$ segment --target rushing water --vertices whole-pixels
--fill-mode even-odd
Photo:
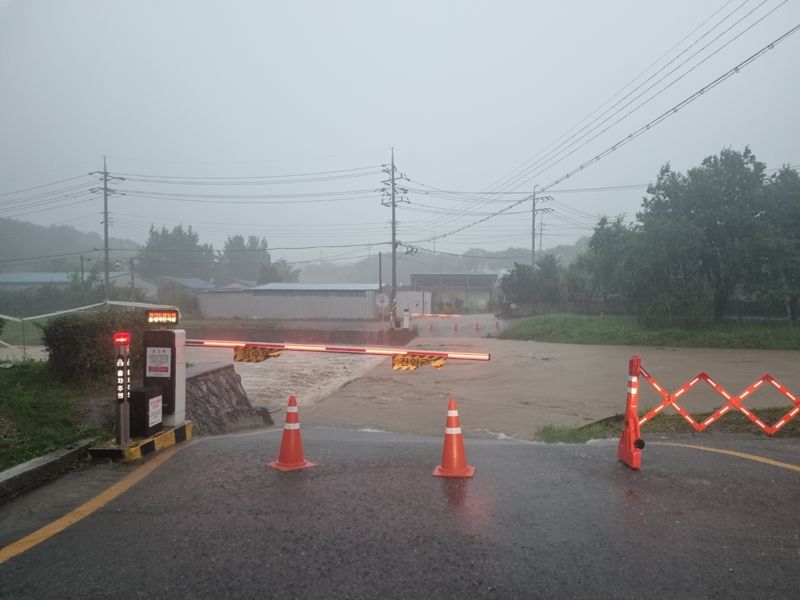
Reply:
[[[374,367],[389,360],[385,357],[327,353],[323,354],[291,351],[261,363],[233,363],[242,380],[242,384],[252,404],[257,406],[284,407],[290,394],[296,394],[300,406],[316,404],[346,383],[361,376]],[[233,351],[229,349],[187,348],[187,362],[194,365],[228,363],[233,362]]]

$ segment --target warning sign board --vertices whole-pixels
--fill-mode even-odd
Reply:
[[[280,356],[281,352],[280,350],[271,349],[252,346],[243,346],[234,348],[234,362],[262,362],[270,358],[274,358]]]
[[[148,414],[149,427],[153,427],[162,422],[162,396],[160,395],[149,399]]]
[[[172,349],[168,347],[148,347],[146,350],[146,358],[145,377],[158,377],[167,378],[171,377],[171,367]]]
[[[402,355],[394,355],[392,358],[392,366],[393,370],[413,371],[422,366],[428,364],[438,369],[443,368],[446,363],[446,358],[439,356]]]

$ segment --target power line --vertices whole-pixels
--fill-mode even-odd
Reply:
[[[591,113],[550,144],[538,152],[532,157],[514,169],[510,173],[496,181],[488,188],[491,189],[496,187],[507,188],[515,181],[519,180],[519,173],[527,172],[531,167],[531,163],[536,164],[537,158],[544,154],[544,159],[552,153],[551,148],[565,138],[568,140],[574,137],[573,131],[583,123],[631,85],[652,67],[659,62],[709,21],[730,4],[730,0],[705,20],[691,32],[653,63],[629,82]],[[712,31],[742,7],[748,0],[744,2],[708,31]],[[463,208],[467,214],[468,208],[477,203],[482,203],[480,198],[468,200]],[[625,99],[638,89],[637,87],[624,96],[620,101]],[[436,225],[442,225],[446,220],[438,219]],[[660,68],[655,74],[667,67],[669,63]],[[706,36],[708,32],[699,38]],[[693,45],[700,41],[696,40]]]
[[[641,98],[647,93],[703,51],[769,0],[763,0],[760,4],[698,51],[632,99],[607,116],[573,140],[554,155],[546,158],[537,165],[532,165],[528,172],[521,175],[516,182],[520,184],[528,183],[554,166],[580,150],[661,95],[667,90],[694,71],[785,4],[789,0],[785,0],[704,58],[628,111],[619,118],[597,133],[594,132]],[[531,173],[535,166],[538,170]],[[578,133],[587,129],[583,128]]]
[[[75,176],[63,179],[48,183],[12,191],[0,193],[0,197],[2,196],[6,196],[34,190],[52,186],[70,181],[73,181],[84,177],[88,177],[90,174],[84,174]]]
[[[362,177],[372,176],[380,174],[381,170],[375,170],[356,174],[331,176],[311,177],[299,179],[288,179],[262,180],[254,181],[248,180],[244,181],[240,180],[216,180],[212,181],[196,180],[182,180],[136,177],[124,177],[125,181],[166,185],[211,186],[225,186],[229,187],[242,186],[290,185],[347,180]]]
[[[116,176],[167,179],[211,180],[245,180],[266,179],[283,178],[300,177],[352,172],[361,171],[370,169],[375,170],[379,170],[387,165],[372,165],[370,166],[346,169],[299,173],[292,174],[272,175],[242,176],[223,176],[219,177],[197,176],[179,176],[125,173],[112,173]]]
[[[325,192],[298,194],[270,194],[254,195],[232,194],[209,194],[167,193],[150,192],[143,190],[130,190],[118,193],[130,197],[155,199],[181,202],[227,204],[293,204],[335,202],[378,198],[379,189],[364,189],[360,190],[348,190],[337,192]],[[284,200],[266,200],[269,198],[280,198]]]
[[[589,166],[599,161],[640,136],[681,110],[701,96],[719,85],[748,66],[769,51],[795,33],[800,29],[800,25],[797,25],[768,44],[680,102],[603,151],[599,154],[543,187],[540,191],[546,191]],[[483,218],[443,234],[438,235],[437,238],[448,237],[509,211],[528,199],[523,198]],[[423,243],[432,241],[432,238],[426,238],[413,243]]]

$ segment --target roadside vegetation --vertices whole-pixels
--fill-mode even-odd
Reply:
[[[800,325],[789,321],[758,323],[724,322],[718,323],[714,322],[680,327],[647,327],[632,317],[575,315],[571,314],[550,314],[523,319],[515,323],[500,334],[499,338],[548,342],[582,344],[675,347],[800,350]]]
[[[585,225],[596,222],[587,250],[569,264],[563,266],[552,253],[538,254],[535,266],[519,262],[500,280],[504,297],[503,312],[511,317],[559,312],[630,315],[649,325],[705,330],[707,335],[717,335],[703,324],[727,322],[730,318],[800,321],[800,238],[796,231],[800,216],[800,173],[787,165],[770,172],[748,147],[740,152],[727,147],[684,173],[673,171],[668,163],[661,168],[634,217],[593,215],[572,209],[572,219]],[[747,342],[748,347],[772,347],[764,344]],[[557,199],[549,201],[555,208],[564,208]]]
[[[40,328],[32,328],[41,334],[41,342],[48,350],[49,362],[41,362],[30,360],[0,363],[0,469],[4,469],[60,448],[86,437],[105,436],[109,433],[93,429],[82,423],[80,411],[86,399],[108,393],[108,401],[113,402],[114,355],[111,340],[114,331],[131,331],[134,368],[141,349],[143,324],[141,314],[127,311],[110,311],[67,315],[51,318]],[[3,336],[8,332],[8,327],[18,323],[6,322]]]
[[[763,432],[738,411],[732,411],[716,422],[709,429],[698,433],[678,414],[661,414],[641,427],[641,436],[646,442],[652,434],[691,434],[699,436],[707,436],[716,433],[743,434],[752,434],[758,436],[766,436]],[[538,441],[549,443],[585,443],[592,439],[619,438],[623,427],[624,416],[620,414],[578,427],[560,426],[542,426],[536,430],[534,438]],[[768,425],[776,422],[788,412],[789,406],[757,409],[757,413]],[[800,437],[800,416],[788,423],[772,437]],[[692,415],[696,421],[701,422],[714,413],[712,411]]]
[[[47,363],[32,361],[25,361],[12,364],[0,364],[0,436],[0,470],[2,470],[60,448],[84,438],[99,434],[98,432],[80,424],[76,412],[76,400],[93,391],[82,385],[60,383],[50,370]]]

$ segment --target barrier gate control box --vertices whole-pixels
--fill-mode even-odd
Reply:
[[[185,423],[185,343],[186,335],[184,330],[145,330],[144,335],[144,375],[143,380],[144,386],[159,386],[162,392],[163,425],[172,427],[179,426]]]

